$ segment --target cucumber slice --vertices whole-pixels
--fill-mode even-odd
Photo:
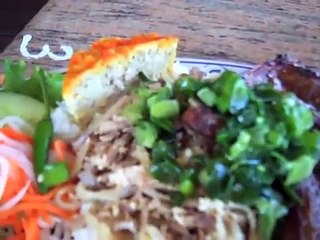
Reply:
[[[11,116],[15,116],[19,117],[23,119],[31,124],[35,124],[45,117],[46,111],[45,105],[43,103],[28,96],[23,95],[15,93],[7,92],[0,92],[0,118]]]

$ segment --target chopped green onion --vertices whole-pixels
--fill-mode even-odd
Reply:
[[[180,95],[186,97],[184,98],[189,98],[193,96],[204,84],[200,81],[196,79],[191,76],[184,76],[179,79],[175,81],[174,86],[174,91],[176,95]]]
[[[267,134],[266,136],[267,138],[268,143],[272,145],[274,147],[278,147],[282,145],[284,141],[284,136],[282,134],[275,130],[270,130]]]
[[[186,196],[189,196],[194,193],[195,189],[193,182],[189,179],[185,179],[187,180],[182,181],[180,184],[179,188],[180,192]]]
[[[259,227],[259,235],[260,233],[259,239],[264,240],[270,240],[272,236],[277,220],[286,215],[288,211],[287,208],[278,202],[274,200],[270,200],[265,198],[261,198],[256,201],[255,205],[258,210],[259,214],[259,226],[263,226],[264,227]]]
[[[280,111],[281,116],[287,126],[289,135],[294,138],[299,138],[305,131],[311,129],[314,123],[314,121],[313,114],[311,110],[311,109],[300,103],[295,95],[290,93],[286,94],[285,93],[278,104]]]
[[[125,106],[121,113],[121,115],[125,117],[133,123],[135,123],[138,121],[143,119],[143,117],[145,109],[145,104],[143,100],[141,99],[137,99],[132,103]]]
[[[148,148],[151,148],[154,144],[156,141],[158,137],[158,133],[156,127],[151,123],[144,121],[140,121],[142,122],[138,122],[138,123],[134,130],[134,135],[136,140],[138,144]]]
[[[163,119],[175,117],[179,114],[179,105],[177,101],[175,100],[162,100],[164,101],[157,102],[150,107],[150,113],[151,117],[157,118],[159,119]]]
[[[201,88],[197,93],[197,95],[201,101],[205,104],[210,107],[213,107],[215,103],[216,96],[214,92],[207,87],[203,87],[205,88]]]
[[[233,201],[241,204],[252,205],[260,195],[261,193],[261,186],[249,181],[247,182],[243,182],[245,181],[240,182],[241,179],[236,179],[238,180],[237,182],[233,184],[230,194],[230,199]]]
[[[175,125],[174,121],[171,120],[173,119],[159,119],[151,117],[150,119],[153,124],[154,124],[161,129],[162,129],[170,133],[172,133],[174,131],[174,127]]]
[[[281,95],[281,93],[277,90],[276,90],[272,84],[260,84],[255,86],[254,85],[253,91],[256,95],[260,99],[265,102],[274,102],[278,101]]]
[[[314,130],[310,132],[305,132],[302,136],[299,142],[301,143],[303,150],[310,154],[311,155],[316,159],[319,159],[320,157],[320,133],[318,130]]]
[[[237,120],[245,127],[246,127],[250,126],[254,124],[256,119],[258,115],[258,111],[256,106],[254,104],[250,104],[240,112],[239,113],[237,116]]]
[[[296,95],[280,92],[268,83],[249,88],[242,77],[237,73],[230,71],[225,71],[218,79],[212,82],[202,82],[190,76],[183,76],[173,84],[156,90],[151,90],[146,87],[142,87],[135,93],[144,103],[142,110],[135,110],[133,115],[136,141],[149,149],[152,161],[150,172],[152,176],[162,182],[174,184],[179,189],[171,196],[177,203],[181,203],[200,188],[200,192],[211,198],[216,198],[226,201],[231,201],[257,208],[260,214],[261,234],[261,240],[270,240],[277,220],[288,212],[283,204],[292,204],[299,200],[294,191],[294,185],[310,176],[320,154],[320,133],[316,130],[310,131],[314,123],[312,111],[300,103]],[[213,110],[217,110],[225,121],[224,127],[218,129],[214,137],[212,146],[208,146],[208,153],[203,155],[193,155],[180,167],[180,152],[190,145],[184,141],[183,135],[186,128],[183,121],[179,121],[179,114],[188,109],[193,103],[190,99],[200,102]],[[176,139],[176,133],[181,130],[182,141]],[[279,187],[275,191],[274,183],[279,183]],[[195,115],[195,120],[203,116]]]
[[[136,94],[140,97],[144,99],[150,97],[154,92],[155,91],[151,89],[146,87],[138,87],[140,88],[136,89]]]
[[[288,162],[288,164],[289,172],[285,181],[285,184],[288,185],[295,184],[300,182],[309,176],[310,176],[317,161],[313,158],[307,155],[304,155],[299,157],[295,160]]]
[[[198,179],[201,185],[205,188],[207,192],[210,197],[218,197],[223,195],[224,194],[224,190],[227,184],[229,176],[229,170],[226,165],[225,165],[221,162],[218,161],[220,160],[208,160],[208,161],[205,167],[200,172],[198,176]]]
[[[230,147],[230,151],[229,156],[231,160],[233,160],[240,156],[243,152],[245,152],[248,147],[251,138],[250,134],[245,131],[241,131],[239,136],[236,142]]]
[[[216,106],[220,112],[225,113],[228,111],[233,114],[246,107],[248,103],[249,99],[249,90],[245,82],[241,77],[241,76],[234,72],[227,70],[213,83],[213,89],[217,97],[216,100]]]
[[[155,143],[152,149],[151,157],[153,162],[157,163],[165,161],[175,161],[176,157],[176,150],[173,144],[168,143],[162,140],[159,140],[159,141]]]
[[[172,183],[178,180],[181,173],[181,171],[180,167],[172,162],[165,161],[156,164],[152,164],[151,168],[150,166],[150,171],[153,176],[157,179],[162,182],[168,183]]]
[[[152,96],[147,99],[147,104],[148,108],[152,108],[150,107],[154,105],[154,104],[163,100],[168,100],[172,96],[172,92],[171,91],[168,87],[163,87],[165,88],[160,89],[158,93]]]

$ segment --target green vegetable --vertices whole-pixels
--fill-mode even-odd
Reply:
[[[312,111],[304,105],[301,104],[298,100],[295,95],[289,93],[284,95],[281,99],[281,102],[277,103],[280,105],[279,108],[281,116],[287,127],[289,135],[294,138],[299,138],[304,132],[305,131],[311,129],[314,123],[314,120]]]
[[[229,170],[227,166],[218,160],[212,160],[208,161],[205,167],[201,171],[198,176],[199,181],[204,188],[205,188],[207,192],[210,197],[221,197],[224,195],[224,191],[223,191],[226,187],[228,181],[229,175]]]
[[[216,106],[220,112],[225,113],[228,111],[233,114],[246,107],[248,103],[249,99],[249,91],[247,86],[245,82],[241,77],[241,76],[234,72],[226,70],[213,84],[213,89],[217,97],[216,100]]]
[[[308,153],[313,157],[316,159],[319,159],[320,157],[320,132],[317,130],[312,130],[314,131],[306,132],[301,136],[300,141],[299,141],[303,150],[304,151]]]
[[[197,93],[197,95],[201,101],[205,104],[210,107],[213,107],[215,103],[216,97],[215,93],[212,91],[207,87],[203,87],[205,88],[201,88]]]
[[[276,90],[272,84],[262,84],[254,86],[253,91],[256,96],[261,100],[264,102],[269,102],[269,103],[273,102],[277,102],[281,96],[281,94],[280,92]]]
[[[314,158],[307,155],[304,155],[299,157],[295,160],[289,162],[288,165],[289,172],[286,179],[285,184],[289,185],[301,182],[301,181],[310,176],[312,172],[314,167],[317,162]]]
[[[26,78],[27,66],[26,62],[21,60],[16,63],[10,60],[4,60],[5,82],[2,91],[18,93],[27,96],[34,98],[40,101],[44,101],[40,84],[41,79],[44,78],[45,83],[48,89],[48,100],[50,106],[56,106],[57,101],[61,101],[62,97],[62,93],[63,75],[58,73],[50,73],[43,70],[42,68],[38,67],[35,68],[30,77]]]
[[[177,80],[176,80],[173,87],[175,95],[182,97],[187,99],[196,94],[197,91],[204,85],[201,81],[196,79],[191,76],[184,76]]]
[[[46,113],[45,118],[38,123],[36,127],[35,132],[33,144],[34,169],[39,185],[39,190],[42,194],[47,191],[47,187],[40,181],[39,181],[38,177],[43,171],[48,159],[48,154],[53,135],[53,124],[50,117],[50,110],[47,90],[47,86],[46,86],[44,73],[40,74],[40,79],[39,79],[44,101],[46,108]]]
[[[245,131],[241,131],[239,136],[236,142],[230,147],[229,158],[232,160],[236,159],[238,157],[247,149],[251,138],[250,134],[249,134]]]
[[[267,187],[266,187],[262,189],[262,193],[263,199],[270,200],[270,201],[273,200],[280,203],[281,202],[283,201],[283,198],[281,194],[277,191],[271,188]],[[259,198],[258,200],[260,200]]]
[[[242,183],[240,182],[236,182],[232,187],[229,198],[233,201],[241,204],[252,205],[260,195],[261,194],[261,190],[260,186],[254,185],[256,184],[251,184],[251,182]]]
[[[274,171],[277,175],[281,176],[282,175],[286,175],[288,171],[288,162],[289,160],[283,155],[278,152],[274,151],[272,151],[270,155],[273,159],[274,160],[272,166],[271,164],[267,165],[270,166],[270,170]]]
[[[0,118],[8,116],[16,116],[20,117],[30,123],[35,124],[45,117],[46,112],[46,108],[44,104],[39,101],[27,96],[10,92],[0,92],[0,103],[1,101],[0,110]]]
[[[182,181],[180,184],[179,188],[180,192],[186,196],[189,196],[193,194],[195,190],[195,188],[193,182],[189,179],[185,179],[187,180]]]
[[[273,231],[275,227],[277,220],[281,218],[287,214],[287,208],[278,202],[274,200],[270,200],[262,197],[256,201],[255,205],[258,210],[259,214],[259,231],[260,231],[259,235],[259,239],[264,240],[270,240],[272,236]]]
[[[145,102],[141,99],[137,99],[132,103],[125,106],[121,113],[121,115],[125,117],[133,123],[135,123],[140,120],[142,120],[145,113]]]
[[[254,126],[247,129],[247,133],[251,136],[250,147],[253,149],[258,153],[264,152],[269,150],[269,145],[267,145],[267,135],[270,131],[270,123],[269,123],[267,118],[261,117],[257,117],[256,122]]]
[[[173,119],[159,119],[152,117],[150,119],[153,124],[154,124],[161,129],[162,129],[170,133],[172,133],[174,131],[174,127],[175,125],[174,121],[171,120]]]
[[[267,169],[259,160],[260,163],[253,165],[249,164],[248,160],[245,165],[240,166],[233,174],[237,177],[238,181],[246,185],[250,182],[250,185],[255,185],[261,187],[263,186],[261,185],[270,185],[274,182],[275,176],[273,172],[267,171]]]
[[[40,174],[40,178],[42,178],[41,184],[43,184],[46,188],[50,188],[63,183],[69,180],[70,179],[70,175],[67,163],[65,162],[54,162],[56,163],[47,164],[44,168],[42,173]]]
[[[284,124],[280,123],[278,123],[274,128],[269,130],[269,131],[266,135],[266,139],[267,143],[271,145],[274,148],[282,147],[286,147],[288,142],[286,134],[286,130]]]
[[[154,164],[150,167],[150,171],[153,176],[154,177],[160,181],[163,182],[168,183],[172,183],[177,181],[178,180],[181,173],[181,169],[179,166],[172,162],[166,161],[165,161],[158,163]]]
[[[181,175],[180,178],[180,182],[182,182],[186,180],[189,180],[193,182],[197,181],[198,171],[194,168],[187,168],[189,169],[184,169],[184,170]],[[193,157],[191,161],[195,159]]]
[[[285,195],[290,198],[292,203],[301,205],[302,204],[302,200],[301,199],[298,195],[294,188],[294,185],[286,185],[285,183],[281,183],[281,185],[284,195]]]
[[[248,106],[238,113],[240,114],[237,115],[237,119],[239,123],[245,127],[247,127],[252,126],[255,122],[259,114],[257,108],[254,104],[249,104]]]
[[[287,206],[300,201],[294,190],[296,184],[310,176],[320,155],[320,131],[312,129],[314,122],[312,111],[300,102],[295,95],[281,92],[276,89],[270,84],[257,85],[250,89],[240,75],[231,71],[225,71],[218,79],[212,82],[202,82],[190,76],[184,76],[177,80],[172,86],[168,85],[156,91],[151,91],[146,87],[138,89],[137,94],[144,104],[143,110],[133,110],[136,141],[149,149],[152,161],[150,171],[153,176],[160,181],[178,186],[178,190],[172,194],[171,198],[176,204],[180,204],[186,199],[198,191],[211,198],[237,202],[257,209],[259,213],[260,229],[260,236],[262,240],[270,240],[277,220],[284,216],[287,211]],[[201,102],[224,119],[224,124],[212,140],[212,145],[208,144],[206,138],[203,145],[209,150],[200,156],[190,143],[186,143],[185,134],[199,134],[195,131],[190,133],[179,116],[195,101]],[[202,116],[194,115],[195,122]],[[189,154],[185,147],[191,147]],[[186,159],[182,155],[186,149]]]
[[[163,100],[168,100],[172,96],[172,92],[171,91],[168,87],[163,87],[165,88],[160,89],[158,93],[152,96],[147,99],[147,105],[150,109],[155,103],[157,103]]]
[[[44,168],[47,163],[48,157],[48,153],[51,142],[53,135],[53,125],[51,119],[45,118],[46,119],[42,120],[37,124],[34,137],[33,146],[33,153],[34,165],[35,175],[38,176],[42,173]],[[40,181],[39,184],[39,190],[43,193],[47,191],[47,188],[42,185]]]
[[[153,104],[150,108],[150,113],[151,117],[152,117],[160,119],[166,119],[176,117],[179,113],[179,105],[177,101],[175,100],[162,100],[164,101],[157,102]]]
[[[175,161],[176,157],[176,150],[174,145],[169,143],[162,140],[158,140],[160,141],[156,142],[152,149],[151,157],[153,162],[158,163],[164,161]]]
[[[134,135],[136,140],[138,144],[148,148],[152,148],[158,137],[158,133],[156,128],[152,123],[144,121],[140,121],[142,122],[138,122],[138,123],[134,130]]]
[[[155,93],[155,91],[146,87],[139,87],[136,91],[136,93],[140,98],[145,99],[149,97],[153,94]]]

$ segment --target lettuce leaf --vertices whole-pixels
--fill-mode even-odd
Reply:
[[[48,91],[49,103],[50,107],[55,107],[57,103],[62,100],[62,94],[63,74],[59,73],[54,73],[46,71],[42,68],[38,66],[36,66],[30,76],[26,78],[27,72],[27,63],[22,60],[15,62],[7,58],[4,62],[5,81],[0,91],[13,92],[28,96],[36,99],[42,102],[44,102],[40,84],[40,79],[44,76]]]

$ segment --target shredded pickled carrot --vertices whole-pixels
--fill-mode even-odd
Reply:
[[[38,226],[38,220],[37,216],[31,216],[28,218],[24,218],[20,221],[22,221],[22,225],[25,230],[25,239],[28,240],[33,240],[40,239],[40,230]]]
[[[36,188],[35,184],[31,184],[27,190],[27,192],[19,202],[10,208],[5,210],[0,210],[0,227],[13,227],[15,234],[11,239],[20,240],[35,240],[40,238],[40,228],[38,222],[40,218],[47,223],[51,224],[53,220],[53,216],[65,219],[70,219],[75,215],[75,211],[60,208],[55,204],[53,200],[60,189],[69,185],[74,185],[71,182],[63,184],[54,188],[44,195],[39,194]],[[0,205],[7,202],[19,192],[29,179],[25,173],[16,162],[11,159],[8,159],[9,165],[9,174],[4,192],[0,199]],[[27,144],[32,143],[32,138],[24,133],[15,130],[9,127],[0,128],[0,132],[1,132],[11,139]],[[53,147],[57,154],[59,160],[64,159],[68,150],[68,145],[62,140],[55,140]]]
[[[5,127],[0,129],[0,131],[8,137],[14,140],[23,142],[32,143],[32,138],[28,135],[22,132],[16,130],[8,126]]]
[[[54,141],[53,144],[54,149],[58,158],[57,160],[62,161],[64,161],[66,156],[66,154],[68,151],[68,145],[65,143],[66,142],[60,139],[58,139]]]

